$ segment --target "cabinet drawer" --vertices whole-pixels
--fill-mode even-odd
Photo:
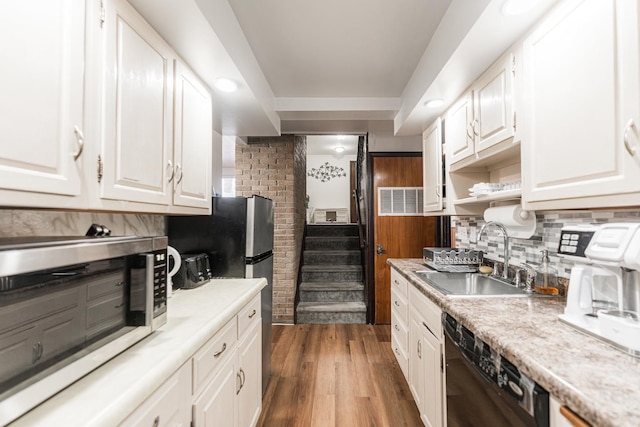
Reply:
[[[405,325],[408,324],[408,304],[405,297],[404,298],[397,292],[392,287],[391,294],[391,301],[392,311],[391,309],[392,314],[398,317]]]
[[[398,343],[395,339],[395,337],[392,337],[392,350],[400,366],[402,372],[406,380],[408,377],[408,358],[406,354]]]
[[[403,321],[399,320],[397,316],[392,312],[391,320],[392,336],[397,342],[406,354],[408,351],[408,330],[406,325]]]
[[[242,337],[246,331],[247,331],[256,323],[261,322],[261,296],[262,295],[258,294],[239,312],[238,317],[238,337]]]
[[[405,299],[407,298],[407,292],[408,282],[398,271],[391,267],[391,289],[394,290]]]
[[[188,426],[190,422],[189,400],[190,378],[190,371],[188,363],[183,366],[166,381],[146,400],[130,415],[124,421],[120,426],[148,426],[161,427]]]
[[[193,363],[193,394],[198,395],[201,389],[206,385],[229,355],[233,354],[237,343],[237,322],[235,316],[204,345],[198,350],[192,359]]]
[[[442,312],[440,308],[417,289],[411,285],[409,292],[409,298],[411,306],[411,310],[415,310],[423,318],[426,325],[439,340],[442,336],[442,329],[441,316]]]

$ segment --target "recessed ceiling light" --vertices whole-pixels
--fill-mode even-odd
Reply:
[[[338,153],[340,153],[344,152],[345,148],[341,146],[336,146],[334,150]]]
[[[228,78],[218,78],[215,82],[215,86],[218,90],[229,93],[234,92],[238,89],[238,84],[234,81]]]
[[[523,14],[531,10],[538,5],[535,0],[506,0],[502,7],[502,13],[507,16],[514,16]]]
[[[425,107],[430,108],[436,108],[441,106],[444,104],[444,100],[440,98],[435,98],[437,99],[432,99],[427,101],[424,103]]]

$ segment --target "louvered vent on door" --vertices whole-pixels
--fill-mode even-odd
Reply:
[[[378,187],[378,216],[422,216],[423,198],[423,187]]]

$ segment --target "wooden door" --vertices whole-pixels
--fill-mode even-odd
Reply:
[[[422,157],[372,157],[373,162],[374,236],[373,249],[376,253],[374,264],[374,279],[375,323],[390,323],[391,319],[390,274],[390,267],[386,262],[388,258],[421,258],[423,246],[435,246],[435,217],[423,217],[421,212],[415,216],[378,216],[378,187],[422,187]]]

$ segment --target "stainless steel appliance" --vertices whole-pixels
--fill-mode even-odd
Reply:
[[[4,425],[18,417],[145,337],[166,322],[167,312],[166,277],[166,257],[167,238],[111,237],[41,237],[0,239],[0,425]]]
[[[560,320],[588,334],[595,336],[636,357],[640,357],[640,223],[612,223],[588,228],[568,227],[562,229],[558,255],[569,257],[576,262],[576,266],[572,268],[566,306],[563,314],[559,316]]]
[[[182,216],[170,217],[168,221],[168,230],[169,244],[182,253],[192,253],[199,252],[208,254],[212,277],[258,278],[263,277],[267,279],[269,285],[262,290],[262,382],[263,394],[266,389],[270,375],[272,308],[273,262],[274,220],[273,200],[258,196],[246,197],[213,197],[212,202],[212,214],[208,216]]]
[[[519,427],[523,426],[542,427],[549,427],[549,393],[522,372],[508,360],[498,354],[486,343],[474,336],[472,332],[460,324],[450,315],[444,312],[443,319],[445,338],[446,388],[446,403],[447,425],[451,427],[457,426],[474,427]]]

